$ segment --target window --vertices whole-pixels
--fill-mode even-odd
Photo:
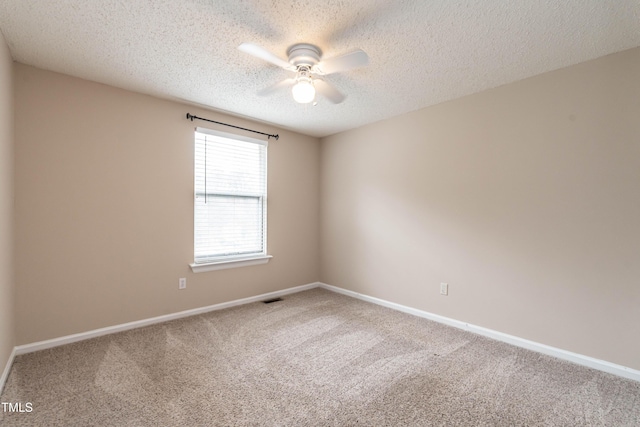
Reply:
[[[269,257],[266,252],[266,219],[267,187],[266,183],[267,143],[264,141],[202,128],[195,128],[195,162],[194,245],[194,262],[191,266],[194,272],[267,262]]]

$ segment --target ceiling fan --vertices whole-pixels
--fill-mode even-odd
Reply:
[[[243,43],[237,49],[285,69],[296,73],[295,77],[289,78],[259,91],[259,95],[267,95],[277,90],[291,86],[294,100],[299,103],[309,103],[315,100],[316,93],[320,94],[333,103],[338,104],[346,97],[333,86],[324,80],[323,76],[335,73],[342,72],[367,65],[369,61],[368,55],[361,49],[339,56],[322,60],[322,52],[317,46],[306,43],[293,44],[287,51],[288,62],[258,45],[250,43]]]

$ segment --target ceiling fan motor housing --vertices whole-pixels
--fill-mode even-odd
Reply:
[[[287,52],[290,63],[296,67],[305,66],[311,67],[317,64],[320,60],[322,53],[318,47],[312,44],[300,43],[301,44],[296,44],[290,47]]]

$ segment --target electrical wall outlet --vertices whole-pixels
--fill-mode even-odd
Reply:
[[[448,284],[446,283],[440,283],[440,294],[445,296],[448,295]]]
[[[186,289],[186,278],[180,278],[179,281],[179,289]]]

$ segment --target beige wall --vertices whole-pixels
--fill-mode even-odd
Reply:
[[[14,346],[14,325],[13,294],[14,288],[13,263],[13,181],[13,62],[7,46],[0,32],[0,374],[1,376]]]
[[[536,77],[323,139],[321,158],[321,278],[323,282],[640,370],[640,143],[640,48]],[[449,282],[450,296],[439,296],[439,282]]]
[[[319,277],[319,143],[318,139],[192,107],[17,64],[15,69],[16,91],[15,149],[16,163],[16,344],[23,344],[256,295],[317,281]],[[207,124],[185,120],[188,113],[281,134],[279,141],[270,141],[268,159],[268,252],[274,256],[270,264],[193,274],[187,264],[193,261],[193,128]],[[178,290],[178,278],[187,277],[187,290]]]

